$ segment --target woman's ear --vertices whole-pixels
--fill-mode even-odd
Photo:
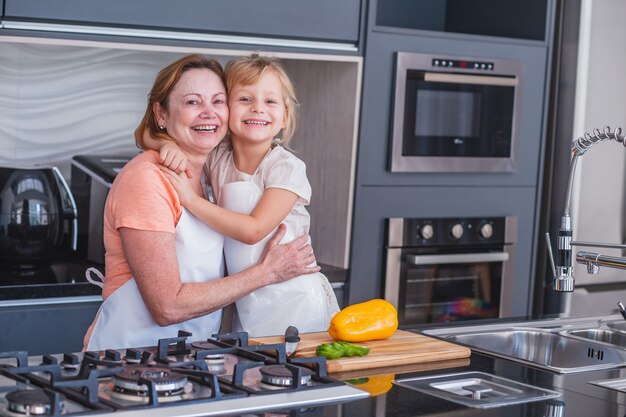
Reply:
[[[158,102],[154,102],[156,103],[153,103],[152,110],[155,117],[155,120],[158,126],[164,126],[165,122],[166,111]]]

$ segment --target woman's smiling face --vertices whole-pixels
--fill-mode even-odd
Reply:
[[[159,124],[165,127],[169,135],[173,137],[180,148],[190,154],[201,154],[205,156],[223,139],[228,129],[229,112],[225,87],[221,78],[211,70],[205,69],[190,69],[183,74],[168,96],[167,110],[157,103],[154,110]]]

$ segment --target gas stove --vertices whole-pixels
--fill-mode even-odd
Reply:
[[[325,358],[287,358],[284,344],[252,346],[248,344],[248,335],[244,333],[216,334],[209,340],[189,342],[191,334],[180,331],[177,337],[158,340],[156,346],[113,350],[28,357],[27,351],[0,352],[0,417],[46,416],[101,416],[111,414],[127,417],[179,417],[231,415],[269,410],[287,410],[290,414],[324,404],[343,402],[369,396],[366,392],[327,376]]]

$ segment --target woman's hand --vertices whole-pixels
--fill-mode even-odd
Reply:
[[[159,152],[161,163],[166,167],[178,174],[185,172],[188,177],[191,178],[190,172],[187,170],[188,166],[188,158],[176,143],[169,141],[164,141],[160,147]]]
[[[266,272],[271,284],[282,282],[301,275],[309,274],[320,271],[320,266],[309,266],[315,262],[315,258],[312,247],[308,242],[308,235],[301,236],[286,244],[279,244],[286,231],[285,225],[281,224],[274,235],[267,243],[259,264]]]
[[[164,166],[159,166],[159,168],[166,176],[178,194],[181,205],[187,208],[191,203],[194,199],[199,197],[195,192],[189,179],[186,173],[182,172],[178,173]]]

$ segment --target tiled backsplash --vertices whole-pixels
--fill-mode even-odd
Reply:
[[[157,73],[161,68],[184,54],[180,53],[144,51],[61,45],[0,42],[0,137],[0,166],[29,167],[55,165],[60,167],[65,176],[69,178],[69,161],[74,154],[117,153],[130,154],[138,151],[134,143],[133,133],[145,110],[147,95]]]

